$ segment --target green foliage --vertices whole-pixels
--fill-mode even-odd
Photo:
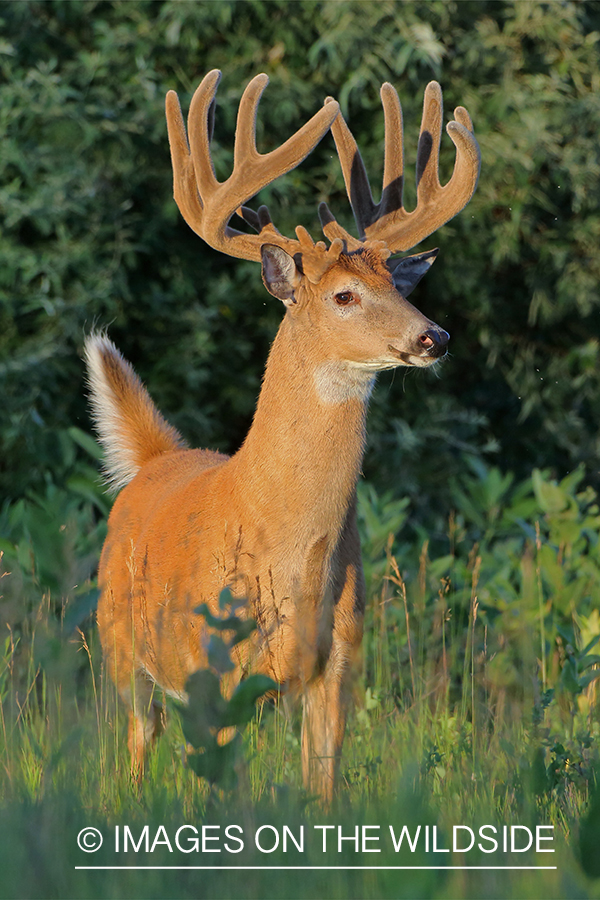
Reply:
[[[596,4],[525,2],[296,2],[93,2],[27,2],[2,4],[0,115],[3,143],[0,179],[3,231],[0,240],[0,376],[3,400],[0,494],[14,501],[51,481],[64,487],[76,464],[64,450],[64,435],[73,424],[87,430],[79,355],[84,332],[96,324],[109,325],[111,335],[147,381],[157,403],[193,443],[229,451],[239,445],[249,425],[268,346],[282,312],[262,288],[256,266],[212,253],[183,223],[172,200],[163,101],[167,88],[179,89],[184,107],[203,73],[214,66],[224,69],[213,150],[217,172],[223,178],[230,169],[236,108],[243,84],[260,69],[272,78],[257,122],[260,147],[269,150],[300,125],[330,92],[340,98],[374,178],[381,167],[382,116],[377,91],[384,79],[398,85],[405,112],[407,171],[413,168],[423,86],[432,76],[441,79],[449,108],[463,102],[473,114],[483,154],[482,178],[469,208],[435,237],[443,252],[415,302],[453,334],[452,355],[437,381],[430,373],[382,378],[370,418],[370,444],[365,470],[372,481],[412,496],[412,515],[440,530],[453,502],[447,486],[462,470],[464,452],[525,476],[534,464],[561,474],[583,462],[588,483],[597,479],[599,406],[597,316],[599,170],[595,148],[599,128],[596,79],[599,20]],[[350,211],[330,139],[326,138],[307,162],[264,192],[281,230],[290,233],[298,221],[317,233],[315,204],[326,197],[350,228]],[[447,177],[453,150],[444,137],[441,176]],[[408,206],[415,191],[407,178]]]
[[[252,634],[256,627],[254,620],[239,617],[236,612],[245,605],[245,601],[233,598],[229,590],[225,588],[219,598],[219,609],[225,613],[220,617],[212,614],[205,603],[196,612],[203,616],[209,628],[231,636],[224,638],[213,633],[207,641],[207,654],[210,668],[201,670],[191,675],[186,682],[187,704],[177,706],[186,740],[194,750],[187,755],[187,763],[199,777],[206,779],[211,784],[226,789],[236,788],[238,782],[237,769],[240,763],[242,744],[241,731],[255,716],[256,702],[268,692],[277,691],[277,684],[263,674],[250,675],[236,686],[228,699],[224,698],[221,691],[222,678],[237,667],[231,656],[231,649]],[[237,729],[232,737],[224,730]]]
[[[275,686],[261,676],[249,676],[231,691],[232,648],[247,636],[250,626],[240,613],[240,602],[224,591],[218,615],[202,610],[210,631],[207,641],[209,666],[188,681],[189,704],[167,720],[167,729],[152,752],[142,786],[132,791],[121,705],[101,668],[95,630],[87,622],[77,636],[55,613],[53,599],[15,566],[0,583],[7,599],[20,582],[27,607],[4,637],[0,676],[0,892],[8,896],[47,896],[39,871],[50,872],[62,896],[102,896],[104,882],[73,874],[83,862],[74,842],[80,828],[92,824],[106,834],[126,822],[134,834],[164,826],[171,838],[179,826],[241,822],[245,830],[268,824],[280,828],[342,823],[346,835],[357,825],[437,826],[440,846],[446,846],[453,825],[554,825],[557,872],[494,873],[411,872],[400,885],[384,872],[327,874],[328,896],[514,896],[570,897],[573,884],[581,896],[597,896],[593,843],[597,835],[596,780],[600,723],[596,675],[600,672],[597,551],[600,528],[595,497],[577,471],[558,483],[540,471],[525,482],[475,463],[453,486],[457,506],[446,533],[424,546],[411,528],[407,505],[366,487],[361,491],[360,518],[369,576],[369,597],[362,670],[357,676],[342,765],[342,784],[335,806],[328,815],[301,788],[299,716],[282,700],[271,717],[255,701]],[[238,872],[205,875],[210,895],[266,896],[274,889],[261,878],[246,885]],[[373,865],[373,858],[348,851],[306,852],[296,864]],[[193,896],[199,887],[184,874],[172,879],[152,883],[155,896]],[[420,848],[376,858],[376,865],[431,865],[435,859]],[[119,860],[126,865],[174,865],[176,855],[130,851]],[[278,891],[297,897],[294,874],[281,870]],[[325,884],[306,874],[302,896],[322,896]],[[507,857],[468,856],[468,864],[507,864]],[[264,864],[248,846],[234,864]],[[279,849],[266,864],[288,866],[296,861]],[[93,863],[115,864],[109,841]],[[148,894],[142,874],[135,873],[133,895]],[[518,856],[518,865],[539,865],[540,859],[532,852]],[[182,743],[195,747],[182,765]],[[564,602],[571,584],[578,603]],[[118,874],[119,895],[123,893],[126,875]],[[44,837],[32,844],[25,836],[31,832]],[[54,843],[58,827],[63,844]],[[448,865],[446,854],[435,863]]]
[[[582,822],[579,837],[579,848],[581,863],[586,874],[592,878],[600,878],[600,858],[597,851],[600,835],[600,791],[597,786],[592,795],[588,811]]]

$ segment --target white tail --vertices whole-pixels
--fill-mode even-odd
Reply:
[[[386,171],[382,202],[375,208],[356,146],[333,100],[281,148],[262,158],[256,151],[253,135],[257,104],[267,76],[257,76],[246,89],[240,105],[232,176],[226,183],[217,183],[208,152],[218,72],[205,77],[192,102],[187,136],[175,94],[168,94],[167,109],[177,203],[189,224],[213,246],[237,256],[261,260],[264,285],[287,309],[270,354],[253,424],[241,449],[231,458],[209,451],[183,449],[181,438],[161,417],[129,365],[103,336],[89,338],[87,352],[95,418],[107,453],[107,468],[113,485],[127,484],[115,502],[100,566],[98,622],[108,670],[131,709],[130,740],[133,767],[140,772],[145,744],[155,734],[158,721],[154,685],[181,698],[189,675],[207,664],[197,607],[204,601],[214,609],[224,586],[245,597],[259,628],[239,651],[240,670],[265,671],[284,688],[303,695],[302,757],[305,785],[330,800],[343,741],[351,664],[361,641],[365,596],[356,519],[356,486],[364,449],[366,408],[377,371],[398,366],[427,366],[445,354],[448,335],[405,300],[434,260],[437,250],[391,262],[390,249],[407,248],[454,215],[473,193],[479,168],[478,149],[466,111],[459,109],[449,131],[459,153],[452,181],[443,189],[437,181],[437,148],[441,125],[440,86],[428,87],[420,142],[419,205],[413,213],[404,213],[398,180],[402,167],[399,103],[391,85],[382,88],[386,118]],[[339,226],[324,203],[319,211],[332,246],[314,242],[303,228],[295,241],[275,230],[265,206],[256,213],[241,205],[266,183],[299,163],[335,121],[333,128],[361,238],[356,240]],[[255,237],[233,230],[228,223],[235,209],[258,231]]]
[[[184,448],[186,444],[176,430],[166,422],[154,405],[147,391],[129,363],[125,360],[112,342],[104,334],[94,333],[86,340],[85,351],[93,419],[105,454],[104,472],[109,487],[116,492],[126,486],[144,465],[152,458],[162,453]]]

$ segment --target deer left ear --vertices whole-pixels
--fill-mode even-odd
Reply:
[[[429,270],[439,251],[437,248],[422,254],[406,257],[396,261],[392,260],[387,264],[391,272],[394,285],[401,295],[406,298],[415,287],[421,279]]]
[[[262,278],[266,288],[274,296],[281,300],[288,307],[296,303],[294,292],[301,282],[301,275],[294,260],[286,251],[275,245],[266,244],[261,247],[262,271]]]

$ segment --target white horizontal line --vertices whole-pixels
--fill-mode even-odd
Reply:
[[[558,866],[454,866],[450,865],[444,866],[296,866],[181,866],[158,865],[138,866],[91,866],[75,866],[75,870],[180,870],[243,871],[250,870],[254,871],[317,870],[443,870],[556,870]]]

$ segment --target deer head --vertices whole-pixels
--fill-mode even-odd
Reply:
[[[256,149],[255,134],[257,106],[269,79],[264,74],[256,76],[245,88],[238,111],[232,175],[223,183],[217,182],[210,154],[216,91],[221,72],[209,71],[195,93],[190,106],[187,136],[176,92],[167,93],[167,119],[174,175],[174,197],[186,221],[211,247],[236,257],[261,261],[263,280],[269,292],[281,300],[295,322],[318,325],[320,351],[323,361],[370,373],[400,365],[426,366],[445,354],[449,335],[405,300],[434,261],[438,250],[394,260],[392,254],[410,249],[458,213],[470,199],[476,186],[481,161],[468,111],[458,106],[446,130],[457,148],[452,179],[442,188],[437,175],[442,123],[442,93],[436,81],[427,85],[417,155],[417,207],[408,213],[403,206],[403,137],[401,108],[396,91],[388,82],[380,88],[385,118],[385,155],[383,187],[380,203],[374,203],[366,171],[356,144],[335,100],[327,97],[323,108],[280,147],[262,156]],[[278,232],[265,205],[254,211],[245,205],[259,190],[300,163],[331,127],[359,234],[356,238],[338,224],[326,203],[320,203],[319,214],[324,234],[331,243],[315,242],[303,226],[297,226],[295,240]],[[251,235],[230,227],[230,221],[235,212],[258,233]]]

